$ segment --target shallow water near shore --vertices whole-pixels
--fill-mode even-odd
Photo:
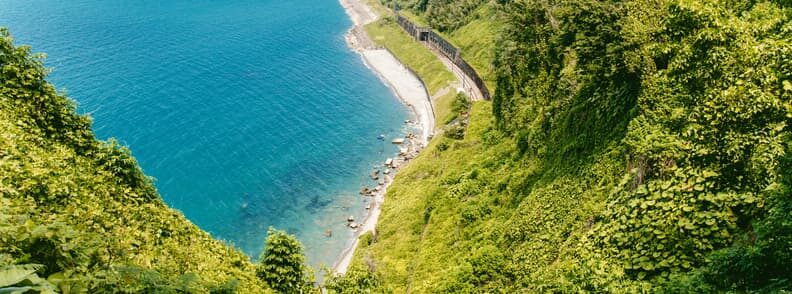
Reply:
[[[347,215],[363,219],[365,199],[357,194],[361,186],[374,184],[367,176],[373,167],[398,151],[387,141],[376,140],[383,133],[388,140],[406,132],[403,121],[414,117],[376,76],[366,68],[359,56],[345,47],[344,34],[352,24],[336,0],[254,1],[185,1],[15,0],[0,2],[0,26],[8,27],[19,44],[30,44],[35,52],[47,52],[46,65],[54,69],[49,80],[79,103],[79,111],[93,116],[95,131],[100,139],[113,137],[129,147],[146,173],[156,179],[156,185],[166,202],[213,236],[234,244],[255,259],[262,249],[267,227],[273,226],[296,235],[304,245],[311,265],[331,264],[349,243],[353,233],[345,228]],[[324,237],[327,230],[334,232],[331,238]]]

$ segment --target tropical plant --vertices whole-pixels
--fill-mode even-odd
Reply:
[[[312,278],[308,268],[305,264],[305,259],[302,246],[294,236],[290,235],[283,231],[276,230],[270,226],[264,250],[260,258],[259,264],[257,268],[257,276],[275,290],[284,293],[302,293],[309,292]]]

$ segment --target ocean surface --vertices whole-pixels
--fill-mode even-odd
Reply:
[[[166,202],[213,236],[233,244],[255,259],[260,255],[269,225],[296,235],[304,245],[311,265],[332,264],[350,242],[353,233],[345,227],[347,215],[362,219],[366,199],[357,194],[362,185],[373,185],[367,175],[373,168],[398,151],[388,141],[406,132],[404,121],[413,115],[345,44],[343,35],[352,24],[336,0],[229,0],[223,1],[193,0],[156,1],[150,0],[0,0],[0,26],[8,27],[18,44],[31,44],[33,51],[47,53],[46,66],[54,70],[48,79],[79,103],[79,112],[91,115],[98,138],[114,138],[130,148],[145,172],[156,179],[155,184]],[[376,140],[383,133],[388,140]],[[333,237],[324,236],[331,229]]]

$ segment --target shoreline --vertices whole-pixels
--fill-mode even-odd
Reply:
[[[393,169],[395,173],[426,146],[431,138],[434,127],[434,113],[431,98],[421,80],[386,49],[377,47],[364,30],[363,26],[378,19],[378,15],[361,0],[338,0],[354,24],[345,37],[348,47],[360,55],[366,67],[377,75],[388,87],[414,114],[421,133],[417,138],[410,138],[406,143],[408,153],[396,156],[398,164]],[[372,199],[371,206],[363,221],[355,232],[353,241],[341,254],[331,268],[336,275],[344,275],[349,267],[359,242],[359,237],[368,232],[376,233],[376,227],[381,211],[381,207],[385,200],[385,193],[396,175],[384,175],[384,186],[371,195]]]

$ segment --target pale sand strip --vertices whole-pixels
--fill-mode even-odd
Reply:
[[[421,134],[419,134],[420,143],[424,146],[426,146],[432,134],[432,130],[434,125],[434,116],[430,98],[422,82],[407,68],[402,64],[388,51],[384,49],[378,49],[374,50],[364,50],[361,52],[367,65],[375,71],[391,88],[404,103],[413,110],[417,117],[417,121],[421,127]]]
[[[378,15],[364,3],[359,0],[339,0],[342,6],[353,22],[355,26],[361,26],[370,23],[374,21],[378,18]]]
[[[360,0],[339,0],[341,4],[355,25],[349,32],[346,37],[349,46],[361,55],[366,65],[376,73],[406,105],[410,107],[415,114],[422,132],[418,136],[418,149],[427,145],[432,133],[435,118],[430,98],[422,82],[387,50],[375,48],[361,26],[375,21],[378,17],[375,12]],[[352,245],[345,250],[339,260],[331,268],[338,274],[346,274],[359,242],[359,236],[367,232],[374,232],[381,210],[381,206],[385,199],[386,192],[393,179],[389,176],[385,176],[385,185],[381,190],[373,195],[373,202],[366,218],[358,229]]]

